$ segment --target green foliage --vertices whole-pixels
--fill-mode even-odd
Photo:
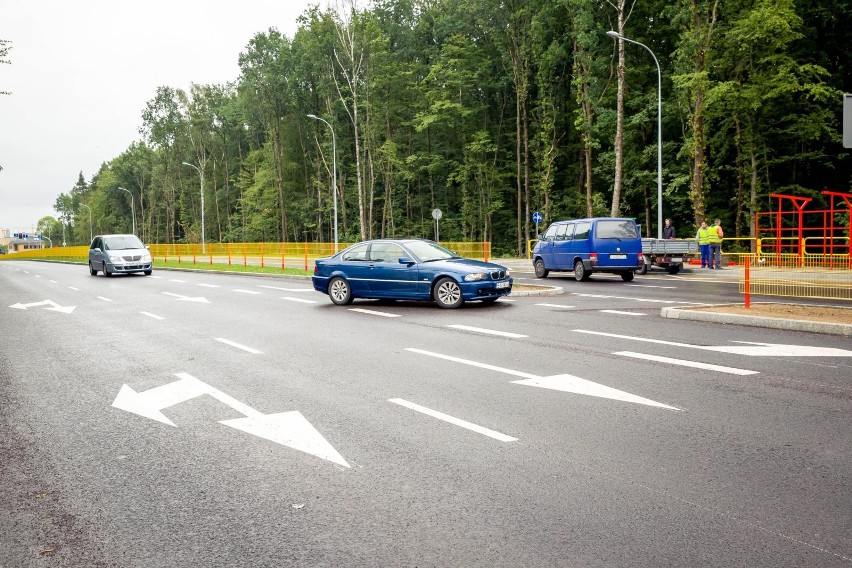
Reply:
[[[272,28],[253,35],[238,58],[241,75],[225,85],[192,85],[188,91],[160,86],[142,111],[141,137],[87,180],[80,174],[54,204],[69,242],[83,244],[93,232],[130,232],[132,225],[131,199],[119,186],[133,193],[139,235],[147,242],[199,242],[202,213],[207,241],[332,241],[333,187],[337,187],[340,242],[355,241],[363,235],[435,237],[431,209],[442,208],[441,237],[448,240],[490,240],[494,254],[514,253],[529,234],[528,208],[544,212],[546,220],[609,213],[615,169],[615,43],[608,36],[610,7],[585,0],[375,0],[368,9],[338,13],[315,6],[305,11],[293,39]],[[717,4],[710,0],[649,0],[634,5],[624,34],[652,48],[662,65],[664,212],[679,227],[692,227],[699,209],[722,216],[730,233],[748,231],[752,207],[767,208],[769,192],[785,192],[820,197],[820,190],[850,191],[850,158],[839,150],[839,94],[848,76],[849,12],[841,0],[736,0]],[[649,230],[656,221],[657,69],[646,51],[631,45],[627,50],[621,214],[636,218]],[[332,180],[332,130],[307,114],[323,117],[335,132],[337,180]],[[7,55],[10,43],[0,40],[0,62]]]

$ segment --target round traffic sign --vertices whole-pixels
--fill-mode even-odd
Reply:
[[[438,220],[442,219],[442,213],[441,209],[437,208],[436,208],[432,210],[432,215],[433,219]]]
[[[532,219],[535,223],[539,223],[543,220],[543,216],[541,212],[535,211],[532,216]]]

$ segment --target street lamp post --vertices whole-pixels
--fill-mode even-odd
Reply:
[[[332,136],[333,162],[333,201],[334,221],[333,225],[334,241],[334,253],[338,253],[338,223],[337,200],[337,188],[336,165],[336,139],[333,127],[325,120],[313,114],[308,114],[307,116],[312,119],[320,121],[327,125],[331,131]]]
[[[90,244],[93,239],[93,235],[92,216],[92,211],[89,206],[88,206],[84,204],[80,204],[81,207],[85,207],[88,210],[89,214],[90,237]]]
[[[657,58],[652,50],[644,44],[627,38],[621,35],[617,32],[612,30],[605,33],[610,37],[621,40],[641,46],[650,53],[656,65],[658,74],[658,144],[657,142],[658,151],[658,239],[662,239],[663,217],[662,209],[663,205],[662,200],[662,116],[661,93],[661,69]]]
[[[182,162],[182,164],[193,168],[198,172],[200,179],[200,194],[201,216],[201,234],[202,254],[206,254],[205,235],[204,208],[204,198],[203,183],[204,179],[202,170],[193,164],[186,162]]]
[[[131,199],[132,219],[132,231],[135,236],[137,232],[136,226],[135,207],[135,200],[133,194],[127,189],[119,186],[118,188],[126,192],[130,195]]]

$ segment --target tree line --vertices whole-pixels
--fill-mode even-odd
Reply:
[[[238,57],[240,74],[233,82],[180,89],[161,85],[142,110],[139,138],[87,180],[83,175],[54,204],[73,242],[88,242],[90,213],[95,232],[130,232],[134,206],[140,238],[151,243],[200,242],[203,194],[206,241],[333,241],[335,187],[340,242],[382,237],[434,237],[433,209],[441,208],[440,237],[452,241],[491,241],[494,254],[522,254],[535,231],[531,213],[541,211],[546,222],[563,218],[604,215],[636,217],[646,235],[656,235],[657,187],[657,67],[649,51],[660,61],[664,211],[686,237],[703,217],[721,218],[730,236],[750,236],[755,212],[770,208],[769,193],[789,193],[821,200],[820,190],[849,191],[852,168],[841,142],[842,89],[849,89],[850,10],[845,0],[375,0],[363,9],[353,0],[339,0],[336,6],[306,9],[292,39],[272,27],[253,36]],[[611,30],[649,49],[607,36]]]

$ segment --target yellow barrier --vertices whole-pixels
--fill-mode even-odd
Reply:
[[[149,249],[155,262],[160,261],[166,262],[173,261],[183,264],[219,264],[270,267],[309,269],[315,259],[334,255],[334,243],[315,243],[273,242],[271,243],[206,243],[204,247],[199,243],[183,244],[151,244]],[[87,261],[89,246],[75,246],[32,250],[0,256],[0,260],[31,259],[63,259]],[[491,256],[491,242],[441,242],[443,246],[464,257],[488,261]],[[353,243],[339,243],[339,250],[343,250]]]
[[[781,297],[852,300],[852,266],[847,255],[811,255],[785,254],[778,255],[756,254],[745,256],[743,260],[750,262],[749,291],[751,295],[781,296]],[[746,293],[746,283],[744,278],[739,281],[739,292]]]

